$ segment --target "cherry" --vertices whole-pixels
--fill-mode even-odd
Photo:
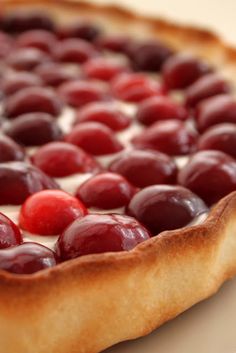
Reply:
[[[123,251],[127,251],[131,250],[140,243],[149,239],[150,235],[148,231],[136,220],[134,218],[122,215],[115,215],[117,214],[107,215],[96,214],[92,215],[88,215],[80,219],[76,220],[62,233],[57,242],[56,246],[56,250],[61,260],[66,260],[89,254]]]
[[[214,97],[209,98],[200,103],[197,107],[196,112],[197,126],[200,132],[204,131],[211,126],[214,125],[227,122],[232,123],[236,123],[236,100],[231,95],[221,94],[223,95],[218,95]]]
[[[163,79],[168,88],[173,89],[180,89],[188,87],[190,85],[200,77],[208,73],[212,70],[206,62],[198,58],[193,57],[188,55],[177,54],[170,57],[165,63],[162,69]]]
[[[191,153],[195,150],[195,145],[197,136],[195,132],[187,128],[187,127],[183,122],[176,120],[163,120],[156,123],[146,129],[137,136],[133,138],[132,142],[137,148],[146,149],[150,149],[157,150],[172,156],[185,155]]]
[[[1,134],[0,137],[0,163],[12,161],[20,161],[24,160],[25,156],[25,153],[21,146],[20,146],[9,137],[6,136]]]
[[[126,129],[131,123],[131,119],[124,113],[118,109],[115,104],[112,103],[97,102],[88,104],[81,109],[77,111],[75,120],[75,124],[78,124],[82,122],[92,121],[99,122],[107,126],[111,129],[115,131],[120,131]]]
[[[219,75],[214,73],[210,73],[201,77],[191,85],[188,87],[185,93],[186,95],[186,105],[191,107],[195,107],[199,102],[205,99],[219,94],[228,93],[231,91],[231,87],[229,83]]]
[[[119,53],[126,53],[128,48],[131,41],[127,36],[119,35],[112,35],[110,36],[101,36],[97,38],[95,44],[96,42],[97,47],[103,49],[108,50],[112,52]]]
[[[53,177],[65,177],[76,173],[80,173],[95,172],[100,170],[99,164],[90,155],[86,154],[83,150],[78,147],[65,142],[53,142],[45,145],[38,149],[32,157],[32,163],[40,169],[47,174]]]
[[[48,31],[44,30],[32,30],[24,32],[23,33],[19,35],[16,41],[16,45],[19,47],[33,47],[49,53],[53,50],[52,49],[56,44],[56,36],[52,33]]]
[[[65,141],[80,147],[90,154],[98,156],[103,155],[110,154],[118,152],[123,149],[122,145],[114,135],[113,131],[109,128],[101,123],[93,122],[83,122],[85,123],[78,124],[69,134],[65,136]]]
[[[17,70],[29,71],[35,68],[40,64],[51,61],[50,60],[50,59],[47,54],[46,54],[40,50],[35,48],[22,48],[15,50],[10,53],[7,60],[8,65]]]
[[[73,72],[69,70],[64,66],[60,64],[54,63],[45,63],[41,65],[40,65],[35,69],[35,73],[39,76],[46,85],[53,86],[58,86],[64,82],[67,81],[74,79],[75,75],[74,72]]]
[[[123,176],[113,173],[108,173],[108,172],[93,176],[82,184],[78,189],[76,195],[87,207],[93,207],[101,209],[113,209],[122,207],[127,205],[134,194],[135,194],[136,190]]]
[[[228,155],[219,151],[200,151],[192,156],[187,164],[179,173],[178,180],[180,184],[190,189],[198,195],[210,206],[228,194],[236,189],[236,161]]]
[[[14,73],[9,75],[9,74],[2,79],[1,85],[1,89],[5,95],[11,95],[24,88],[41,86],[42,84],[42,80],[36,75],[32,73],[24,72],[16,72]]]
[[[235,158],[236,158],[236,126],[235,124],[225,123],[226,124],[221,124],[214,126],[213,126],[206,130],[204,134],[199,138],[198,143],[198,149],[201,150],[219,150],[228,154]]]
[[[4,16],[2,20],[2,26],[4,30],[4,31],[18,34],[18,33],[34,29],[41,29],[48,30],[52,31],[54,28],[54,24],[52,18],[51,18],[45,13],[44,13],[37,11],[25,12],[21,12],[17,11],[16,13],[12,12],[9,14]]]
[[[140,102],[145,99],[154,96],[159,95],[163,95],[164,91],[163,87],[157,82],[150,78],[145,75],[138,73],[124,73],[119,75],[112,81],[111,85],[111,89],[113,94],[115,98],[125,101],[130,102]]]
[[[22,114],[29,113],[38,112],[42,112],[47,113],[54,116],[58,116],[61,112],[63,106],[61,101],[54,92],[46,88],[36,87],[28,87],[30,88],[25,88],[11,96],[6,98],[4,105],[4,111],[5,115],[9,118],[14,118]]]
[[[62,132],[58,124],[52,116],[46,113],[37,113],[30,113],[21,115],[11,122],[9,126],[4,132],[17,142],[25,146],[38,146],[52,141],[59,140],[62,136]]]
[[[71,106],[79,108],[89,103],[108,99],[107,98],[107,94],[103,86],[100,86],[98,83],[94,82],[74,80],[75,81],[70,81],[66,82],[60,86],[59,90],[59,94],[67,104],[71,105]]]
[[[35,167],[23,162],[10,162],[6,163],[0,163],[0,187],[1,191],[0,196],[0,205],[19,205],[23,203],[27,197],[36,192],[45,189],[60,189],[56,182],[49,178],[45,174]]]
[[[42,245],[35,243],[31,242],[27,242],[18,246],[6,249],[0,251],[0,269],[5,270],[12,273],[19,274],[31,274],[44,269],[54,267],[57,263],[57,259],[56,255],[53,251],[46,247]]]
[[[58,28],[57,31],[57,36],[61,39],[78,38],[89,41],[93,41],[97,38],[100,33],[100,28],[99,28],[95,25],[93,23],[87,22],[82,22],[79,18],[78,21],[69,25],[65,25]]]
[[[98,52],[93,45],[81,39],[67,39],[55,45],[54,55],[56,59],[62,62],[66,62],[77,63],[81,64],[85,62],[89,59],[98,55]]]
[[[3,249],[11,247],[16,245],[20,245],[23,241],[21,233],[18,227],[6,216],[4,214],[0,213],[0,249]]]
[[[162,185],[154,185],[143,189],[134,195],[129,204],[127,210],[128,214],[134,217],[151,231],[153,235],[156,235],[163,231],[177,229],[185,226],[189,223],[196,217],[205,212],[207,212],[207,208],[203,201],[196,195],[186,188],[178,186]]]
[[[12,38],[5,33],[1,31],[0,32],[0,58],[5,58],[3,57],[7,56],[11,49],[12,45]]]
[[[173,101],[168,97],[162,96],[157,97],[152,97],[145,100],[139,105],[136,116],[137,120],[141,123],[148,126],[160,120],[170,120],[168,119],[186,120],[188,117],[188,113],[186,109],[182,106],[178,104]]]
[[[59,234],[71,223],[76,219],[84,216],[87,212],[85,206],[76,198],[63,191],[57,190],[43,190],[32,195],[26,199],[22,206],[20,211],[19,222],[21,228],[33,234],[48,235],[55,235]]]
[[[151,185],[156,184],[172,184],[176,182],[177,168],[174,161],[168,156],[160,152],[154,151],[148,151],[135,150],[129,151],[123,153],[112,161],[109,167],[110,171],[123,175],[126,179],[134,185],[141,188]]]

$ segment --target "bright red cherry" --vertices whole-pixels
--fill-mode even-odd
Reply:
[[[119,75],[112,81],[111,85],[111,89],[113,94],[115,98],[125,101],[130,102],[140,102],[143,100],[153,96],[162,95],[164,91],[163,87],[157,82],[143,74],[137,73],[124,73]]]
[[[23,203],[27,197],[36,192],[45,189],[60,189],[56,182],[47,176],[41,171],[35,167],[26,163],[22,162],[9,162],[7,163],[0,163],[0,205],[19,205]]]
[[[128,66],[118,60],[116,61],[110,58],[100,57],[96,58],[94,58],[89,60],[83,65],[82,70],[83,74],[87,77],[91,79],[96,79],[104,81],[109,81],[119,74],[124,73],[129,71]]]
[[[37,67],[40,64],[51,61],[47,54],[40,50],[35,48],[21,48],[16,50],[15,50],[10,53],[7,61],[8,65],[17,70],[30,71]]]
[[[208,205],[212,205],[223,197],[236,189],[236,161],[228,155],[219,151],[201,151],[192,156],[186,166],[181,169],[179,173],[178,180],[179,184],[183,185],[191,190],[201,197]]]
[[[162,185],[154,185],[143,189],[134,195],[134,196],[131,200],[127,210],[128,214],[134,217],[151,231],[153,235],[156,235],[163,231],[177,229],[185,226],[188,224],[201,214],[208,211],[207,207],[199,197],[186,188],[178,186]]]
[[[191,85],[188,87],[185,93],[186,101],[186,105],[191,107],[195,107],[199,102],[205,99],[219,94],[228,93],[231,91],[231,87],[229,83],[219,75],[214,73],[210,73],[201,77]]]
[[[12,38],[5,33],[1,31],[0,32],[0,58],[3,58],[7,56],[11,49],[12,45]]]
[[[2,25],[4,30],[7,32],[18,34],[18,33],[30,30],[37,29],[41,29],[48,30],[52,31],[54,28],[54,24],[52,18],[50,17],[45,13],[44,13],[37,11],[18,11],[16,12],[11,12],[11,13],[4,16]]]
[[[55,87],[67,81],[69,81],[75,78],[75,73],[67,68],[61,64],[57,63],[45,63],[41,65],[40,65],[35,69],[35,73],[40,77],[45,84],[51,86]]]
[[[42,84],[42,80],[36,75],[32,73],[24,72],[14,72],[16,73],[6,75],[2,80],[1,85],[1,89],[5,95],[9,95],[13,94],[22,89],[29,87],[34,87],[41,86]]]
[[[8,135],[17,142],[25,146],[37,146],[42,145],[49,142],[59,140],[62,136],[62,132],[57,122],[51,115],[44,113],[29,113],[18,116],[17,119],[12,120],[5,132]]]
[[[53,50],[52,49],[56,44],[56,36],[51,32],[44,30],[32,30],[24,32],[18,36],[16,42],[16,46],[21,47],[31,47],[36,48],[49,53]]]
[[[20,146],[13,140],[9,137],[2,134],[0,136],[0,163],[12,161],[20,161],[24,160],[25,156],[25,153],[22,147]]]
[[[120,131],[126,129],[131,123],[131,119],[124,113],[117,108],[115,104],[111,103],[103,102],[94,102],[96,103],[91,103],[82,108],[77,111],[75,121],[75,125],[83,122],[92,121],[101,123],[107,126],[111,129],[115,131]]]
[[[4,106],[4,111],[5,115],[9,118],[14,118],[18,116],[26,113],[41,112],[47,113],[53,116],[58,116],[61,112],[63,105],[61,101],[54,92],[49,89],[41,87],[31,87],[20,90],[13,95],[5,99]]]
[[[0,269],[5,270],[12,273],[19,274],[31,274],[47,268],[51,268],[57,264],[57,259],[56,255],[53,251],[46,247],[42,245],[35,243],[31,242],[27,242],[18,246],[6,249],[0,251]]]
[[[168,156],[160,152],[154,151],[148,151],[134,150],[132,151],[128,151],[123,153],[111,162],[109,169],[111,171],[122,175],[134,185],[141,188],[151,185],[156,184],[172,184],[176,182],[177,168],[174,161]]]
[[[95,42],[98,48],[104,49],[112,52],[119,53],[126,53],[128,48],[131,41],[127,36],[119,35],[113,35],[109,36],[99,36],[96,40],[96,42]]]
[[[65,136],[65,141],[80,147],[90,154],[98,156],[102,155],[111,154],[121,151],[124,147],[122,145],[114,135],[114,133],[111,129],[104,125],[100,123],[94,122],[83,122],[85,123],[78,124],[69,134]]]
[[[0,249],[3,249],[11,247],[16,245],[20,245],[23,241],[21,233],[18,227],[6,216],[4,214],[0,213]]]
[[[134,218],[122,215],[115,215],[117,214],[107,215],[96,214],[92,215],[88,215],[80,219],[74,221],[62,234],[59,238],[56,247],[57,253],[61,260],[66,260],[89,254],[123,251],[127,251],[131,250],[140,243],[149,239],[150,235],[148,231],[136,220]]]
[[[95,47],[91,44],[81,39],[67,39],[63,41],[58,43],[55,47],[54,53],[54,57],[58,60],[62,62],[68,62],[81,64],[85,62],[89,59],[98,55],[98,52]]]
[[[170,89],[179,89],[186,88],[200,77],[212,71],[212,70],[206,62],[198,58],[187,55],[177,54],[170,57],[165,63],[162,69],[163,79],[166,85]]]
[[[236,101],[234,97],[229,95],[223,95],[218,95],[214,97],[209,98],[198,104],[196,111],[196,115],[197,125],[199,131],[204,131],[211,126],[214,125],[227,122],[232,123],[236,123]]]
[[[136,193],[136,188],[131,185],[123,176],[113,173],[108,173],[108,172],[93,176],[82,184],[78,189],[76,195],[87,207],[93,207],[101,209],[113,209],[123,207],[127,205],[132,197]]]
[[[40,169],[47,174],[53,177],[65,177],[76,173],[80,173],[95,172],[100,170],[100,166],[93,157],[84,152],[83,150],[78,147],[68,143],[64,142],[53,142],[45,145],[38,149],[32,157],[32,163]]]
[[[105,100],[107,99],[107,93],[103,86],[100,85],[96,82],[73,80],[75,81],[70,81],[66,82],[60,86],[59,90],[59,94],[66,103],[74,107],[79,108],[89,103],[94,102]]]
[[[174,156],[190,154],[195,150],[195,146],[197,137],[196,133],[188,128],[183,122],[176,120],[163,120],[156,123],[146,129],[137,136],[133,138],[132,142],[137,148],[144,149],[151,149],[155,150]]]
[[[77,21],[71,24],[64,25],[59,27],[57,30],[57,35],[60,39],[79,38],[88,41],[93,41],[97,38],[100,33],[100,28],[91,22],[81,22],[81,19],[78,19]]]
[[[137,112],[136,117],[138,121],[145,125],[151,125],[156,122],[162,120],[176,119],[179,120],[186,120],[188,117],[188,113],[186,109],[182,105],[178,104],[172,100],[168,97],[162,96],[157,97],[152,97],[145,100],[139,105]]]
[[[28,198],[26,200],[23,204],[20,211],[19,222],[21,228],[33,234],[46,235],[57,235],[64,231],[65,228],[76,219],[84,216],[87,212],[85,206],[76,198],[63,191],[57,190],[43,190],[32,195]]]

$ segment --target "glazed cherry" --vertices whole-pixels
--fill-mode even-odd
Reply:
[[[65,136],[65,141],[80,147],[90,154],[97,156],[111,154],[121,151],[124,147],[122,145],[114,135],[114,133],[111,129],[104,125],[100,123],[94,122],[83,122],[85,123],[78,124],[69,134]]]
[[[127,251],[131,250],[140,243],[150,238],[150,234],[138,221],[131,217],[116,214],[108,215],[95,214],[93,215],[88,215],[80,219],[74,221],[62,234],[57,241],[56,250],[58,255],[61,260],[66,260],[89,254],[123,251]]]
[[[59,90],[59,94],[67,104],[71,105],[71,106],[79,108],[89,103],[94,102],[105,100],[107,99],[107,94],[103,86],[100,86],[98,83],[94,82],[74,80],[75,81],[70,81],[66,82],[60,86]]]
[[[93,207],[101,209],[113,209],[123,207],[127,205],[132,197],[136,193],[136,188],[131,185],[123,176],[113,173],[108,173],[108,172],[93,176],[82,184],[78,189],[76,195],[87,207]]]
[[[40,65],[35,69],[35,73],[40,77],[45,84],[51,86],[55,87],[67,81],[71,80],[75,78],[75,74],[64,66],[60,64],[56,63],[46,63],[41,65]]]
[[[1,213],[0,214],[0,249],[3,249],[18,245],[20,245],[23,241],[21,233],[19,229],[16,224],[9,219],[8,217]]]
[[[165,63],[162,69],[163,79],[166,85],[170,89],[182,89],[187,87],[190,85],[200,77],[212,71],[212,70],[206,62],[198,58],[193,57],[188,55],[177,54],[170,57]]]
[[[137,136],[133,138],[132,142],[137,148],[144,149],[151,149],[159,151],[167,154],[173,156],[190,154],[196,149],[195,146],[197,137],[196,133],[188,128],[183,122],[176,120],[163,120],[156,123],[146,129]]]
[[[139,105],[136,116],[137,120],[141,123],[148,126],[158,121],[163,120],[175,119],[180,120],[186,120],[188,117],[188,113],[186,109],[172,100],[168,97],[162,96],[157,97],[152,97],[145,100]]]
[[[30,242],[25,243],[11,248],[5,249],[0,251],[0,269],[5,270],[12,273],[19,274],[31,274],[47,268],[51,268],[57,264],[57,256],[53,251],[46,247],[42,245],[36,243]]]
[[[12,161],[20,161],[24,160],[25,156],[25,153],[21,146],[20,146],[13,140],[9,137],[6,136],[2,134],[0,136],[0,163]]]
[[[104,49],[112,52],[119,53],[127,53],[127,50],[131,42],[130,38],[126,36],[120,35],[112,35],[110,36],[101,36],[97,38],[96,42],[95,42],[98,48]]]
[[[194,107],[201,101],[205,99],[219,94],[228,93],[231,91],[231,87],[229,83],[227,81],[217,74],[213,73],[205,75],[201,77],[191,85],[188,87],[185,93],[186,101],[186,105],[190,107]]]
[[[3,57],[7,56],[11,49],[12,45],[12,38],[5,33],[1,31],[0,32],[0,58],[5,58]]]
[[[79,20],[71,24],[62,26],[57,29],[57,35],[60,39],[75,38],[79,38],[88,41],[93,41],[97,38],[100,33],[100,28],[98,27],[94,24],[90,22],[81,22],[81,19],[77,19]]]
[[[22,48],[11,52],[9,55],[7,62],[9,66],[10,66],[16,70],[19,70],[28,71],[32,70],[42,63],[49,62],[50,60],[49,56],[45,53],[38,49],[34,48]]]
[[[31,47],[39,49],[45,52],[49,53],[53,50],[52,49],[56,44],[56,36],[52,33],[48,31],[44,30],[30,30],[32,31],[27,31],[23,33],[18,36],[16,42],[16,46],[21,47]]]
[[[115,131],[120,131],[125,129],[131,124],[131,120],[126,114],[119,110],[115,104],[112,103],[97,102],[91,103],[82,108],[77,111],[75,121],[75,125],[83,122],[92,121],[98,122],[103,124],[107,126],[111,129]]]
[[[213,126],[206,130],[204,134],[200,136],[199,140],[198,141],[198,149],[201,150],[218,150],[226,153],[230,155],[235,158],[236,158],[236,125],[234,124],[227,123],[223,124],[219,124],[215,126]]]
[[[223,95],[219,95],[214,97],[209,98],[205,100],[197,106],[196,113],[197,126],[200,132],[204,131],[211,126],[222,123],[236,123],[236,101],[234,97],[229,95]]]
[[[52,19],[45,13],[43,13],[38,11],[24,12],[26,11],[22,12],[16,11],[18,12],[8,14],[3,17],[2,24],[3,29],[7,32],[18,34],[18,33],[30,30],[37,29],[42,29],[52,31],[54,28],[54,24]]]
[[[65,177],[77,173],[82,173],[95,172],[100,170],[100,166],[93,158],[78,147],[68,143],[64,142],[53,142],[45,145],[38,149],[32,157],[33,164],[47,174],[53,177]]]
[[[19,116],[11,122],[5,132],[8,135],[14,140],[19,143],[25,146],[37,146],[42,145],[49,142],[59,140],[62,136],[62,132],[57,122],[52,116],[46,113],[27,113]]]
[[[1,89],[5,95],[9,95],[13,94],[22,89],[29,87],[34,87],[41,86],[42,84],[42,80],[36,75],[32,73],[24,72],[14,72],[16,73],[6,75],[2,80],[1,85]]]
[[[67,39],[63,41],[58,43],[55,47],[54,53],[54,57],[58,60],[62,62],[67,62],[81,64],[85,62],[89,59],[98,55],[98,52],[93,45],[81,39]]]
[[[76,198],[63,191],[57,190],[44,190],[39,192],[38,192],[26,199],[22,206],[20,211],[19,222],[21,228],[33,234],[48,235],[55,235],[59,234],[71,223],[76,219],[83,217],[87,212],[85,206]]]
[[[35,167],[23,162],[10,162],[6,163],[0,163],[0,187],[1,191],[0,196],[0,205],[19,205],[23,203],[27,197],[36,192],[46,189],[60,189],[56,182],[51,179],[47,176],[41,171]]]
[[[126,73],[118,75],[112,82],[111,85],[111,89],[114,96],[117,99],[129,102],[140,102],[145,99],[154,96],[161,95],[164,93],[164,89],[159,83],[148,77],[142,74],[138,73]]]
[[[186,188],[178,186],[162,185],[154,185],[143,189],[134,195],[128,206],[127,211],[128,214],[134,217],[151,231],[153,235],[156,235],[163,231],[177,229],[186,226],[198,216],[203,213],[207,212],[207,207],[199,197]]]
[[[219,151],[200,151],[192,156],[186,166],[181,169],[178,176],[178,182],[191,190],[201,197],[208,205],[212,205],[223,197],[236,189],[236,161],[228,155]]]
[[[158,184],[172,184],[176,182],[177,168],[174,161],[168,156],[160,152],[154,151],[148,151],[135,150],[129,151],[123,153],[111,162],[109,169],[111,171],[122,175],[130,182],[134,185],[141,188],[151,185]]]
[[[20,90],[13,95],[5,99],[4,106],[4,111],[5,115],[9,118],[14,118],[18,116],[26,113],[41,112],[47,113],[53,116],[58,116],[61,112],[63,105],[59,97],[52,91],[50,89],[38,87],[31,87]]]

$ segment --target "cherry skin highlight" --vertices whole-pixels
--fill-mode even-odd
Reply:
[[[40,65],[35,69],[35,73],[39,76],[44,83],[44,84],[49,86],[56,87],[67,81],[69,81],[75,78],[75,74],[59,63],[53,63],[49,62],[51,63],[45,63],[41,65]]]
[[[35,74],[22,71],[23,72],[16,72],[12,74],[8,75],[4,77],[1,83],[1,89],[5,95],[11,95],[22,89],[29,87],[33,87],[42,86],[42,80],[36,75]]]
[[[36,48],[45,52],[49,53],[53,50],[52,49],[56,44],[56,36],[51,32],[44,30],[32,30],[24,32],[18,36],[16,42],[16,46],[24,48],[25,47],[31,47]]]
[[[0,163],[12,161],[20,161],[24,160],[25,156],[25,153],[22,147],[9,137],[4,135],[0,135]]]
[[[97,57],[99,58],[95,58],[91,59],[84,64],[82,68],[82,73],[83,71],[84,76],[90,79],[97,79],[103,81],[110,81],[116,76],[119,74],[129,71],[128,66],[121,62],[102,57]]]
[[[55,59],[61,62],[64,62],[81,64],[85,63],[88,59],[98,56],[98,52],[95,47],[91,44],[81,39],[75,39],[71,38],[73,39],[67,39],[63,41],[58,43],[55,47],[54,51],[54,55]]]
[[[29,71],[34,69],[35,68],[39,65],[50,61],[50,57],[45,53],[38,49],[34,48],[21,48],[14,51],[15,52],[10,52],[9,56],[7,60],[8,65],[17,70]]]
[[[0,249],[3,249],[18,245],[19,245],[23,242],[22,235],[19,229],[15,223],[11,221],[8,217],[1,213],[0,214]]]

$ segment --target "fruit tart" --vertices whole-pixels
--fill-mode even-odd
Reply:
[[[145,335],[198,302],[214,294],[224,282],[236,274],[236,101],[234,95],[236,50],[226,45],[216,35],[204,30],[174,24],[163,20],[144,17],[114,6],[99,6],[83,2],[46,0],[38,1],[1,1],[0,20],[0,93],[1,105],[0,170],[0,346],[3,353],[97,353],[118,342],[132,339]]]

